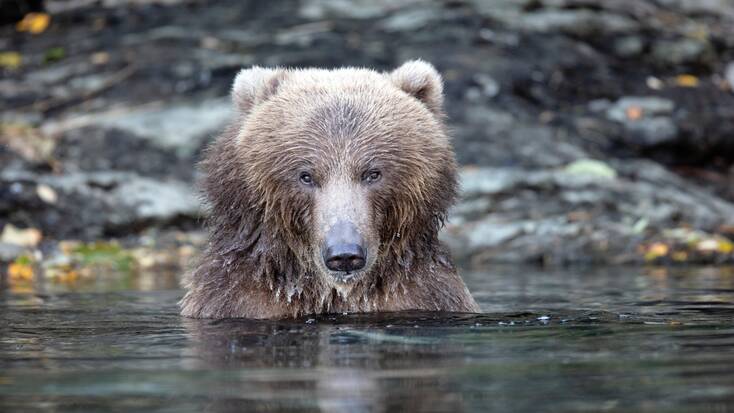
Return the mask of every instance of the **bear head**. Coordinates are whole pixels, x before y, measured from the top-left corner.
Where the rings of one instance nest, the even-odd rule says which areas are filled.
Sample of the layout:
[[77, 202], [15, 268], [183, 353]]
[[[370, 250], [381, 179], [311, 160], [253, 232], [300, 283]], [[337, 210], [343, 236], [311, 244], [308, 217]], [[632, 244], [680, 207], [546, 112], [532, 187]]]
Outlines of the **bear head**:
[[237, 118], [223, 138], [211, 147], [203, 162], [205, 191], [211, 208], [211, 249], [226, 263], [250, 260], [246, 269], [255, 280], [266, 281], [272, 289], [284, 283], [305, 288], [349, 288], [356, 283], [371, 284], [385, 282], [383, 278], [409, 273], [422, 257], [434, 255], [438, 244], [437, 234], [456, 195], [456, 165], [453, 151], [443, 123], [441, 77], [430, 63], [413, 60], [388, 73], [356, 68], [329, 70], [313, 69], [251, 68], [240, 71], [231, 90]]

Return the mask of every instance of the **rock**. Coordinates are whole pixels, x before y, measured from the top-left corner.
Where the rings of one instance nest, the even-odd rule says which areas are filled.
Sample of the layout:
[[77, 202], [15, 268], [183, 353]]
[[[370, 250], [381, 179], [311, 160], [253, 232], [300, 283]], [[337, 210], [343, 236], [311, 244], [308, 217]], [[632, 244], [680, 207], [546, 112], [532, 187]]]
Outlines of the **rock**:
[[596, 99], [588, 102], [588, 107], [591, 112], [605, 112], [611, 108], [612, 104], [608, 99]]
[[641, 111], [637, 117], [664, 115], [669, 115], [673, 112], [675, 105], [673, 101], [663, 98], [651, 96], [645, 97], [624, 97], [618, 100], [607, 112], [607, 117], [611, 120], [624, 123], [630, 120], [630, 114], [636, 110]]
[[528, 12], [526, 8], [532, 2], [528, 0], [519, 1], [505, 0], [491, 2], [481, 1], [470, 1], [480, 14], [497, 20], [516, 30], [546, 33], [557, 32], [579, 36], [586, 36], [600, 34], [628, 33], [638, 30], [639, 26], [634, 20], [619, 14], [603, 11], [595, 11], [584, 9], [568, 9], [542, 8]]
[[624, 58], [628, 58], [640, 55], [644, 49], [645, 44], [640, 36], [626, 36], [615, 40], [614, 45], [614, 50], [617, 55]]
[[126, 110], [119, 109], [101, 113], [88, 114], [58, 122], [48, 123], [41, 129], [44, 133], [51, 135], [83, 127], [95, 126], [110, 129], [119, 129], [135, 137], [149, 141], [151, 145], [174, 153], [180, 156], [190, 156], [200, 149], [203, 143], [224, 127], [231, 115], [231, 103], [229, 98], [203, 100], [198, 102], [170, 104], [160, 107], [156, 106]]
[[316, 22], [289, 28], [279, 32], [275, 36], [275, 43], [279, 45], [298, 45], [304, 47], [310, 45], [314, 42], [321, 36], [333, 30], [333, 24], [329, 21], [324, 21], [322, 22]]
[[511, 189], [525, 173], [525, 171], [512, 168], [466, 168], [461, 171], [460, 178], [460, 185], [461, 191], [464, 197], [469, 198], [480, 195], [487, 195], [500, 193]]
[[307, 0], [302, 3], [298, 13], [305, 18], [314, 20], [334, 18], [369, 19], [383, 16], [393, 11], [410, 6], [420, 8], [419, 4], [430, 7], [430, 2], [423, 0]]
[[495, 247], [515, 237], [523, 232], [523, 222], [499, 222], [489, 218], [472, 224], [466, 232], [466, 248], [470, 250], [475, 250], [485, 248]]
[[709, 52], [710, 46], [706, 43], [696, 39], [685, 38], [676, 40], [661, 40], [654, 43], [652, 50], [652, 56], [656, 61], [675, 66], [687, 63], [703, 63], [705, 57]]
[[681, 9], [682, 11], [690, 13], [703, 13], [715, 15], [726, 15], [734, 17], [734, 4], [728, 0], [663, 0], [662, 3], [668, 7], [676, 7]]
[[471, 4], [478, 14], [504, 22], [513, 22], [518, 20], [523, 13], [523, 10], [533, 1], [529, 0], [495, 0], [490, 2], [485, 0], [467, 0], [467, 3]]
[[63, 135], [57, 142], [53, 157], [59, 162], [58, 166], [65, 172], [89, 172], [108, 171], [131, 172], [147, 177], [162, 178], [173, 178], [184, 181], [193, 182], [194, 172], [192, 165], [197, 159], [199, 150], [192, 148], [197, 142], [187, 143], [192, 147], [184, 152], [196, 151], [194, 153], [181, 155], [174, 150], [162, 148], [149, 139], [142, 139], [138, 136], [120, 129], [94, 126], [79, 128], [74, 128]]
[[543, 10], [526, 14], [517, 22], [518, 26], [514, 26], [525, 30], [541, 32], [560, 32], [580, 36], [587, 36], [597, 34], [629, 33], [638, 29], [637, 22], [621, 15], [603, 12], [594, 12], [590, 10], [578, 9], [576, 10]]
[[500, 86], [498, 82], [493, 78], [486, 74], [480, 73], [474, 76], [475, 82], [480, 85], [483, 95], [491, 98], [497, 96], [500, 91]]
[[204, 141], [217, 132], [222, 129], [231, 116], [231, 101], [227, 98], [187, 104], [177, 104], [155, 109], [141, 110], [118, 116], [114, 115], [106, 116], [102, 113], [94, 123], [103, 127], [113, 127], [127, 131], [150, 141], [156, 146], [165, 149], [172, 150], [181, 155], [189, 155], [199, 149]]
[[487, 42], [509, 47], [514, 47], [518, 45], [520, 41], [520, 37], [517, 33], [497, 32], [487, 28], [481, 28], [477, 34], [480, 39]]
[[467, 218], [475, 219], [484, 215], [491, 209], [492, 201], [487, 197], [472, 199], [467, 199], [470, 197], [465, 193], [465, 199], [453, 207], [452, 211], [450, 211], [451, 221], [451, 225], [457, 225], [466, 222]]
[[439, 11], [432, 8], [417, 8], [415, 9], [400, 11], [386, 18], [379, 23], [379, 27], [387, 32], [413, 31], [421, 29], [427, 26], [433, 22], [441, 18]]
[[734, 91], [734, 62], [731, 62], [726, 66], [724, 75], [727, 82], [731, 91]]
[[131, 219], [163, 223], [170, 221], [180, 216], [195, 217], [200, 214], [200, 203], [192, 188], [187, 184], [173, 181], [163, 182], [142, 178], [127, 179], [118, 186], [113, 193], [114, 200], [122, 206], [131, 208], [132, 214]]
[[622, 123], [628, 131], [626, 138], [629, 142], [642, 147], [650, 147], [674, 141], [678, 134], [678, 129], [675, 123], [669, 116], [674, 111], [674, 103], [670, 100], [657, 97], [626, 97], [617, 101], [606, 113], [608, 119]]
[[[557, 262], [627, 262], [642, 258], [634, 254], [634, 246], [676, 225], [688, 225], [710, 231], [734, 219], [734, 205], [699, 189], [652, 162], [641, 160], [616, 160], [608, 164], [589, 160], [580, 160], [563, 169], [473, 168], [461, 172], [462, 197], [440, 238], [456, 251], [458, 260], [470, 260], [477, 264], [504, 261], [512, 262], [536, 260]], [[616, 177], [610, 180], [613, 171]]]
[[462, 113], [463, 119], [455, 119], [451, 126], [457, 149], [457, 156], [461, 163], [491, 166], [561, 166], [576, 159], [588, 156], [581, 148], [558, 139], [553, 128], [543, 125], [534, 120], [519, 119], [504, 111], [480, 105], [465, 107], [465, 112]]
[[667, 117], [654, 117], [626, 123], [626, 126], [630, 133], [630, 141], [642, 147], [652, 147], [666, 143], [672, 142], [676, 140], [678, 133], [678, 129], [673, 120]]
[[70, 78], [78, 76], [81, 73], [86, 73], [91, 67], [89, 63], [82, 61], [77, 61], [73, 62], [65, 62], [41, 68], [42, 69], [34, 71], [28, 75], [28, 80], [33, 84], [37, 84], [46, 87], [66, 80]]
[[0, 242], [0, 262], [12, 262], [17, 258], [24, 254], [25, 250], [22, 246], [10, 243]]
[[215, 71], [237, 71], [241, 68], [251, 66], [257, 63], [252, 56], [233, 53], [225, 53], [218, 50], [213, 50], [201, 48], [193, 51], [198, 61], [201, 62], [201, 68], [196, 71], [188, 78], [195, 78], [198, 76], [203, 76]]
[[[0, 193], [0, 215], [6, 215], [10, 222], [17, 222], [27, 225], [32, 223], [39, 226], [45, 234], [58, 238], [94, 238], [106, 234], [125, 233], [143, 226], [159, 226], [182, 220], [194, 221], [201, 215], [201, 207], [197, 196], [190, 184], [173, 180], [159, 180], [143, 177], [136, 174], [119, 172], [69, 173], [59, 176], [4, 172], [0, 174], [0, 186], [17, 187], [14, 192]], [[32, 189], [39, 185], [49, 186], [58, 194], [57, 202], [52, 205], [43, 204]], [[17, 208], [24, 205], [22, 210]]]

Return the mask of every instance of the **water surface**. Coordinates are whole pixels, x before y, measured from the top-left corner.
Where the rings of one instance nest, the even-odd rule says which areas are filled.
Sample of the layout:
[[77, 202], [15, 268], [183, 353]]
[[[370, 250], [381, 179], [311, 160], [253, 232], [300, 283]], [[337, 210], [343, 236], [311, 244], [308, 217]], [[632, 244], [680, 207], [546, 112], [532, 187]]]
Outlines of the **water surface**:
[[609, 269], [546, 271], [531, 269], [498, 268], [463, 274], [485, 313], [479, 316], [426, 313], [324, 316], [277, 322], [237, 320], [201, 321], [179, 318], [175, 302], [182, 296], [173, 282], [147, 283], [156, 289], [142, 292], [139, 283], [96, 284], [71, 291], [51, 288], [34, 292], [3, 292], [0, 301], [0, 411], [110, 412], [127, 411], [174, 412], [197, 411], [503, 411], [526, 412], [551, 411], [734, 411], [734, 271], [730, 269]]

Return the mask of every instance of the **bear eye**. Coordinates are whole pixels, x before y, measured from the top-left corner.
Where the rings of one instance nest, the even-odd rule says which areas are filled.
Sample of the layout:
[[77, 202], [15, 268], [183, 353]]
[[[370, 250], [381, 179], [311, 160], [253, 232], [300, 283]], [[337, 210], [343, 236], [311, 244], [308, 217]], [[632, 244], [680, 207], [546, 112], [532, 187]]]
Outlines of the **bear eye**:
[[304, 184], [309, 186], [313, 185], [313, 178], [311, 174], [307, 172], [301, 172], [299, 178], [300, 182]]
[[375, 183], [380, 180], [381, 176], [381, 172], [378, 170], [368, 170], [363, 176], [363, 181], [368, 184], [372, 184]]

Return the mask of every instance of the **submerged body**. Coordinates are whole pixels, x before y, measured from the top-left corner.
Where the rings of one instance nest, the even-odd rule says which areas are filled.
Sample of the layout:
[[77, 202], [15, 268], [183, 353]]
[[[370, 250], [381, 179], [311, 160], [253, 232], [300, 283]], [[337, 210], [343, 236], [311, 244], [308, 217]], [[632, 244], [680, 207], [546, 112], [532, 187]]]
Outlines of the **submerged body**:
[[456, 195], [456, 166], [453, 152], [442, 122], [442, 86], [439, 74], [427, 63], [414, 60], [387, 74], [364, 69], [315, 70], [245, 69], [236, 78], [232, 93], [238, 116], [225, 133], [210, 147], [203, 162], [203, 186], [211, 208], [209, 247], [187, 282], [188, 292], [181, 302], [183, 315], [204, 318], [282, 318], [318, 313], [417, 310], [478, 312], [476, 304], [438, 240], [438, 232]]

